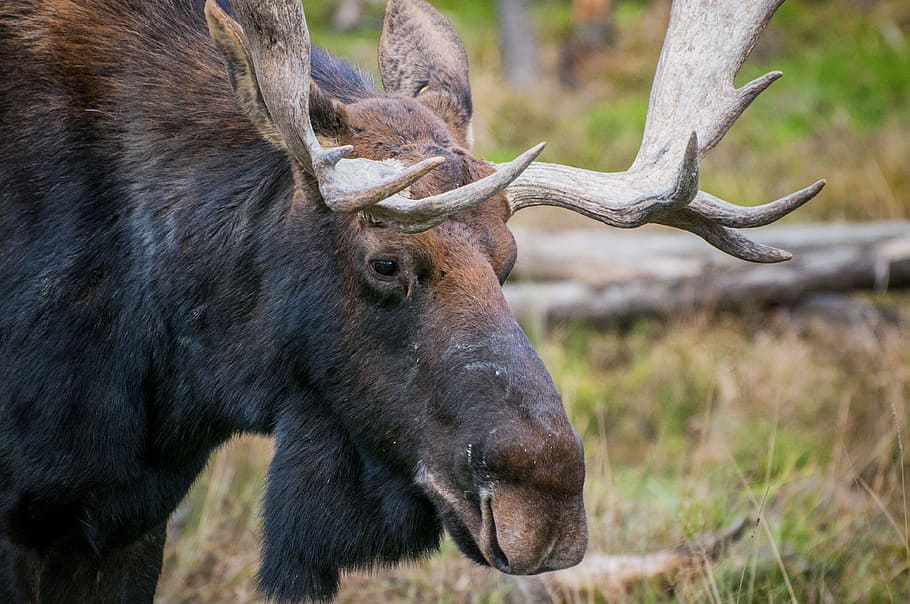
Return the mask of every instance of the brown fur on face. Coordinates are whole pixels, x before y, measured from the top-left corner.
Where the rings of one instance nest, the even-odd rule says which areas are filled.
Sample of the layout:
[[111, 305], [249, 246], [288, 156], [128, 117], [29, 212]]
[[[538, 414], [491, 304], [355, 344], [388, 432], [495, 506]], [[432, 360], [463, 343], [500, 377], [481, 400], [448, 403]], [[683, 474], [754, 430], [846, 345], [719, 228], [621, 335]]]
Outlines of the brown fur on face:
[[[494, 169], [490, 163], [475, 158], [453, 135], [449, 123], [421, 102], [406, 97], [392, 96], [372, 98], [347, 106], [345, 110], [349, 130], [338, 138], [339, 144], [354, 146], [354, 156], [375, 160], [395, 159], [409, 166], [431, 156], [443, 156], [446, 162], [410, 187], [409, 195], [416, 199], [451, 190], [492, 174]], [[506, 226], [510, 213], [504, 194], [500, 194], [450, 219], [471, 226], [478, 245], [489, 256], [491, 265], [501, 282], [505, 280], [514, 264], [517, 254], [514, 239]]]
[[[412, 336], [395, 336], [415, 352], [415, 367], [408, 372], [408, 397], [425, 402], [406, 414], [428, 428], [415, 444], [418, 460], [418, 479], [435, 503], [445, 525], [467, 556], [505, 571], [520, 574], [560, 568], [576, 563], [584, 553], [587, 537], [581, 491], [584, 473], [580, 444], [567, 421], [552, 382], [510, 313], [499, 285], [508, 276], [517, 255], [514, 240], [506, 225], [510, 209], [503, 193], [449, 219], [427, 232], [409, 236], [361, 220], [348, 243], [357, 252], [350, 260], [367, 292], [372, 292], [391, 313], [408, 309], [402, 320], [417, 321]], [[394, 63], [395, 75], [383, 74], [383, 81], [396, 92], [407, 91], [409, 95], [370, 96], [343, 106], [347, 129], [336, 141], [354, 147], [354, 156], [412, 164], [431, 156], [442, 156], [446, 162], [410, 187], [406, 194], [417, 199], [457, 188], [492, 173], [493, 166], [472, 156], [467, 148], [471, 105], [458, 100], [470, 88], [450, 82], [467, 82], [445, 70], [414, 91], [415, 74], [401, 78], [401, 62], [392, 60], [395, 37], [387, 30], [382, 42], [387, 51], [380, 63], [384, 70]], [[369, 266], [370, 258], [394, 259], [399, 265], [399, 278], [392, 284], [377, 282]], [[354, 341], [373, 324], [364, 309], [351, 306], [349, 322]], [[389, 14], [399, 15], [427, 7], [421, 0], [401, 0], [390, 4]], [[386, 436], [407, 432], [407, 427], [386, 428]], [[423, 60], [443, 64], [441, 57], [430, 52]], [[434, 19], [416, 24], [418, 30]]]
[[354, 146], [355, 155], [372, 159], [400, 159], [414, 155], [420, 149], [432, 149], [453, 150], [459, 146], [457, 141], [452, 137], [444, 121], [416, 100], [401, 95], [366, 99], [345, 108], [349, 123], [349, 132], [342, 136], [341, 140]]
[[[506, 199], [501, 194], [451, 218], [431, 230], [413, 236], [361, 221], [349, 244], [358, 251], [352, 261], [368, 291], [385, 287], [371, 282], [369, 258], [393, 258], [400, 266], [401, 280], [388, 295], [378, 296], [390, 308], [408, 308], [419, 325], [413, 340], [404, 339], [419, 352], [419, 367], [427, 367], [428, 374], [415, 373], [409, 392], [419, 400], [426, 398], [428, 407], [408, 414], [429, 426], [428, 435], [448, 434], [442, 443], [434, 436], [416, 444], [420, 467], [418, 478], [436, 503], [446, 526], [466, 555], [505, 571], [520, 574], [560, 568], [576, 563], [584, 553], [587, 536], [581, 492], [584, 476], [580, 445], [567, 422], [552, 382], [511, 316], [500, 287], [514, 263], [517, 249], [506, 224], [509, 213]], [[357, 156], [377, 160], [393, 159], [409, 165], [434, 154], [444, 157], [447, 162], [413, 185], [410, 194], [416, 199], [455, 188], [489, 174], [494, 167], [474, 157], [454, 139], [442, 118], [416, 100], [396, 96], [370, 99], [345, 107], [351, 131], [338, 142], [353, 145]], [[355, 307], [349, 320], [355, 335], [371, 325]], [[444, 388], [433, 382], [432, 376], [446, 375]], [[490, 426], [499, 433], [492, 439], [487, 436]]]

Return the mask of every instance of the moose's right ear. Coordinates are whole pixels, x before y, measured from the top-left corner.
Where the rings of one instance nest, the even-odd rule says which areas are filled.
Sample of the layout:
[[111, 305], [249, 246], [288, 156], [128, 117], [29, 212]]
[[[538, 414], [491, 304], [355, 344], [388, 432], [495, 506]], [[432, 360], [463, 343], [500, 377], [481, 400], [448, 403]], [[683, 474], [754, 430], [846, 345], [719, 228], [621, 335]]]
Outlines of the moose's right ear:
[[205, 15], [211, 36], [223, 55], [228, 73], [238, 104], [243, 112], [265, 138], [280, 148], [287, 149], [286, 145], [276, 126], [263, 98], [256, 76], [247, 42], [241, 26], [220, 7], [215, 0], [205, 0]]
[[434, 110], [444, 109], [442, 116], [463, 141], [470, 139], [470, 123], [473, 111], [467, 56], [463, 43], [449, 21], [425, 0], [388, 0], [379, 50], [379, 65], [382, 82], [386, 91], [413, 97], [427, 97], [427, 105]]

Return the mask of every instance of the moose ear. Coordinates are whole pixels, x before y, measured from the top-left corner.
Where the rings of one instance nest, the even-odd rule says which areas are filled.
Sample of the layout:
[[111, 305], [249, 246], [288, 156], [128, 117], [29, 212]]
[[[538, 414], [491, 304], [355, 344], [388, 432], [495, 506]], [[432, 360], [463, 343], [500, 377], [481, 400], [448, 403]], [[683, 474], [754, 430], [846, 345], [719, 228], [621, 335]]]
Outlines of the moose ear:
[[[246, 39], [241, 26], [220, 7], [215, 0], [206, 0], [205, 14], [211, 36], [222, 53], [238, 105], [264, 138], [282, 149], [288, 149], [277, 128], [262, 96]], [[309, 102], [310, 119], [316, 134], [327, 139], [338, 139], [348, 124], [347, 114], [342, 104], [324, 94], [315, 83], [311, 83]]]
[[350, 129], [348, 113], [344, 105], [338, 100], [325, 93], [316, 83], [311, 81], [309, 99], [309, 113], [312, 127], [324, 146], [339, 146], [338, 139]]
[[205, 6], [205, 14], [211, 37], [223, 55], [230, 80], [239, 106], [244, 113], [266, 139], [282, 149], [286, 149], [286, 144], [277, 129], [264, 101], [257, 79], [246, 40], [240, 25], [232, 18], [213, 0], [207, 0]]
[[463, 143], [470, 146], [470, 125], [473, 109], [468, 72], [468, 61], [464, 45], [449, 21], [425, 0], [388, 0], [379, 50], [379, 66], [382, 81], [386, 91], [417, 98], [447, 121], [450, 127]]

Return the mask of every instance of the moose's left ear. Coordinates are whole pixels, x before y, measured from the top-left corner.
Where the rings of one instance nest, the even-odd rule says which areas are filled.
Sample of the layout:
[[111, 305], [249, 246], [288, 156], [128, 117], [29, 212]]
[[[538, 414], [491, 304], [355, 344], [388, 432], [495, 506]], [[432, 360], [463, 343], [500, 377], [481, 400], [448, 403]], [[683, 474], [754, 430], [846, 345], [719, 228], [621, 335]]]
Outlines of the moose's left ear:
[[461, 40], [449, 21], [425, 0], [388, 0], [379, 50], [379, 65], [382, 82], [387, 91], [417, 98], [443, 118], [464, 145], [470, 146], [470, 125], [473, 109], [469, 79], [467, 54]]

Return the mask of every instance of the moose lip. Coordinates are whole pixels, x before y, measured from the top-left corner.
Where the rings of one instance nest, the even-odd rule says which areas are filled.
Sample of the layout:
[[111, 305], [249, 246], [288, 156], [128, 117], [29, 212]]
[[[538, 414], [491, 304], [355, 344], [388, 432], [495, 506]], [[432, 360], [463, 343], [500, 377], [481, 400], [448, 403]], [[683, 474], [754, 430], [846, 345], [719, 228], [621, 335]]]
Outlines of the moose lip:
[[437, 477], [424, 469], [418, 476], [418, 482], [424, 488], [434, 505], [447, 531], [464, 555], [480, 564], [492, 567], [507, 574], [514, 574], [507, 557], [499, 545], [492, 505], [492, 490], [488, 487], [480, 487], [479, 492], [479, 502], [475, 503], [469, 498], [461, 498], [454, 494], [462, 491], [446, 488]]
[[443, 524], [446, 530], [460, 551], [467, 557], [477, 563], [486, 566], [493, 566], [468, 528], [455, 511], [445, 504], [436, 505]]
[[482, 495], [480, 506], [475, 508], [472, 504], [471, 516], [475, 516], [473, 524], [480, 524], [479, 531], [471, 530], [459, 511], [445, 501], [439, 501], [440, 497], [434, 497], [439, 514], [447, 531], [463, 554], [480, 564], [492, 567], [504, 573], [512, 574], [512, 570], [507, 558], [498, 543], [490, 498]]

